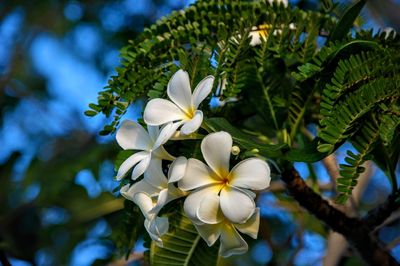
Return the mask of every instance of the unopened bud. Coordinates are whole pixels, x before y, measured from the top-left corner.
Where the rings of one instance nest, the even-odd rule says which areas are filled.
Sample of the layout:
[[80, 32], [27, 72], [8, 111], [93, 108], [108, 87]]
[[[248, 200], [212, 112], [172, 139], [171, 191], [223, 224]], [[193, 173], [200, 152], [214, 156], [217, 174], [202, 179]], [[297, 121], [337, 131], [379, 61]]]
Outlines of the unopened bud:
[[232, 147], [231, 152], [233, 155], [238, 155], [240, 152], [240, 148], [239, 147], [235, 145], [235, 146]]

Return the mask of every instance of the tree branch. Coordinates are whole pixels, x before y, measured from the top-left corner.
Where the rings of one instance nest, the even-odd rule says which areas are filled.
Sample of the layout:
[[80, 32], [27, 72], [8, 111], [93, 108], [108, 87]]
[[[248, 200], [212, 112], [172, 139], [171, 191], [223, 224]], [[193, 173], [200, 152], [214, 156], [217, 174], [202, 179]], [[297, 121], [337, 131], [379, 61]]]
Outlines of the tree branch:
[[399, 199], [400, 195], [400, 191], [398, 190], [396, 194], [392, 194], [386, 199], [387, 200], [375, 208], [369, 211], [368, 213], [362, 220], [370, 230], [372, 230], [376, 227], [383, 223], [393, 212], [400, 208], [400, 201]]
[[0, 259], [1, 265], [6, 266], [11, 266], [11, 264], [8, 260], [3, 250], [0, 250]]
[[[333, 204], [334, 208], [343, 207], [342, 211], [349, 217], [357, 217], [358, 213], [357, 209], [362, 195], [366, 187], [370, 180], [371, 176], [371, 164], [368, 160], [364, 165], [366, 170], [360, 175], [357, 183], [352, 192], [351, 197], [347, 201], [345, 205], [337, 206]], [[333, 266], [337, 265], [348, 248], [348, 243], [344, 236], [335, 232], [331, 231], [328, 237], [327, 242], [327, 249], [326, 254], [323, 261], [323, 266]], [[328, 173], [332, 173], [334, 174], [333, 178], [335, 183], [340, 176], [339, 167], [337, 164], [336, 157], [332, 154], [325, 158], [323, 162], [327, 169], [332, 168]]]
[[342, 212], [333, 207], [329, 203], [316, 193], [309, 187], [306, 184], [299, 174], [293, 167], [284, 171], [281, 178], [285, 182], [290, 193], [299, 203], [311, 213], [324, 222], [335, 231], [345, 236], [348, 241], [354, 248], [365, 262], [371, 265], [378, 265], [383, 266], [394, 265], [398, 265], [395, 259], [385, 250], [381, 247], [376, 239], [370, 235], [370, 230], [360, 219], [348, 217]]

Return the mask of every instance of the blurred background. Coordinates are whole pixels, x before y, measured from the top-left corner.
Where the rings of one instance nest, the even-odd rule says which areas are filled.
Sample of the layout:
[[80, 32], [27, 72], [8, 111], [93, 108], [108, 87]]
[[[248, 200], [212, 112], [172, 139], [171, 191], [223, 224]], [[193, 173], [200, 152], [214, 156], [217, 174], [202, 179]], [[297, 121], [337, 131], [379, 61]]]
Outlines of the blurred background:
[[[0, 5], [0, 243], [0, 260], [5, 266], [7, 260], [13, 265], [126, 265], [121, 256], [131, 252], [130, 265], [139, 264], [143, 247], [139, 241], [133, 250], [125, 243], [130, 243], [129, 222], [138, 218], [124, 215], [124, 201], [113, 191], [117, 184], [113, 178], [115, 174], [113, 162], [119, 149], [114, 140], [114, 136], [100, 137], [98, 133], [107, 120], [103, 117], [86, 118], [83, 114], [90, 102], [95, 102], [98, 92], [107, 85], [107, 81], [119, 64], [119, 49], [159, 18], [174, 10], [186, 7], [195, 0], [88, 0], [76, 1], [54, 0], [1, 0]], [[277, 182], [271, 191], [260, 199], [263, 217], [261, 240], [253, 243], [250, 252], [226, 263], [234, 265], [320, 265], [328, 247], [326, 239], [329, 231], [313, 217], [306, 215], [284, 195], [282, 187]], [[363, 14], [363, 27], [376, 29], [390, 27], [400, 30], [400, 1], [388, 0], [370, 0]], [[391, 192], [390, 184], [374, 166], [370, 166], [369, 181], [361, 191], [361, 208], [369, 208], [385, 198]], [[399, 224], [396, 220], [378, 232], [381, 239], [390, 246], [392, 253], [400, 259], [400, 246], [393, 237], [400, 234]], [[296, 165], [306, 178], [315, 174], [320, 177], [320, 183], [329, 190], [329, 181], [326, 165], [318, 163], [311, 166], [303, 164]], [[294, 5], [315, 10], [319, 1], [289, 1]], [[141, 105], [131, 107], [125, 118], [136, 119], [140, 116]], [[344, 149], [337, 152], [338, 162], [344, 157]], [[358, 261], [344, 260], [351, 265], [357, 265]]]

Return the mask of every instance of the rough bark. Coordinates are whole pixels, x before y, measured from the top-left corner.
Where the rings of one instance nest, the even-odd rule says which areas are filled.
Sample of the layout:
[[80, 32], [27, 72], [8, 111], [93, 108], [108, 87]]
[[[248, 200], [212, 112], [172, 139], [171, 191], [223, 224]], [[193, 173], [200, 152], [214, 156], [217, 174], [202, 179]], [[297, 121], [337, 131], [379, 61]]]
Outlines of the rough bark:
[[4, 266], [11, 266], [11, 265], [6, 256], [4, 252], [5, 251], [0, 250], [0, 264]]
[[290, 194], [296, 199], [299, 204], [325, 223], [335, 231], [345, 236], [347, 240], [366, 263], [370, 265], [388, 266], [391, 265], [399, 265], [395, 259], [381, 246], [376, 238], [370, 234], [370, 229], [365, 222], [357, 218], [349, 217], [345, 214], [332, 206], [318, 194], [313, 191], [304, 181], [299, 174], [294, 168], [290, 168], [282, 173], [282, 179], [285, 183]]
[[393, 212], [400, 208], [400, 202], [399, 198], [400, 194], [400, 191], [396, 192], [398, 193], [392, 194], [386, 199], [386, 201], [381, 204], [374, 209], [370, 210], [366, 216], [362, 219], [363, 221], [370, 230], [372, 230], [383, 223]]

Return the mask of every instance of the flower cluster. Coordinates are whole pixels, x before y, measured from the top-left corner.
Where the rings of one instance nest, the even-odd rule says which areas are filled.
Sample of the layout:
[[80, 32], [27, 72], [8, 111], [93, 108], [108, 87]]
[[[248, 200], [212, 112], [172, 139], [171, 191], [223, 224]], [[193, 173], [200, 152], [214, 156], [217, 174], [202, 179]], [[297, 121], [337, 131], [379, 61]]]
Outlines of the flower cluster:
[[[162, 246], [162, 235], [168, 231], [168, 218], [158, 216], [159, 210], [169, 202], [181, 197], [186, 197], [184, 204], [184, 210], [195, 226], [200, 235], [210, 247], [220, 238], [220, 254], [225, 257], [246, 252], [248, 248], [247, 244], [239, 233], [240, 232], [256, 238], [258, 233], [260, 212], [254, 201], [256, 194], [252, 191], [268, 188], [270, 181], [270, 169], [266, 162], [258, 158], [251, 158], [242, 161], [230, 169], [229, 165], [233, 142], [231, 135], [222, 131], [209, 134], [201, 141], [201, 150], [205, 163], [197, 159], [171, 156], [162, 145], [175, 136], [185, 136], [195, 133], [201, 126], [203, 119], [203, 113], [198, 109], [201, 102], [210, 94], [214, 79], [211, 75], [201, 81], [192, 93], [188, 74], [181, 69], [173, 75], [168, 84], [167, 93], [171, 101], [163, 99], [152, 99], [146, 106], [144, 112], [144, 120], [147, 125], [147, 132], [140, 124], [130, 121], [124, 121], [116, 136], [118, 144], [124, 149], [139, 150], [124, 161], [118, 170], [117, 179], [122, 179], [132, 168], [132, 179], [136, 180], [142, 174], [144, 178], [132, 185], [126, 185], [121, 188], [121, 195], [137, 204], [145, 217], [145, 227], [151, 237], [157, 245]], [[168, 171], [168, 179], [162, 169], [162, 160], [172, 161]]]

